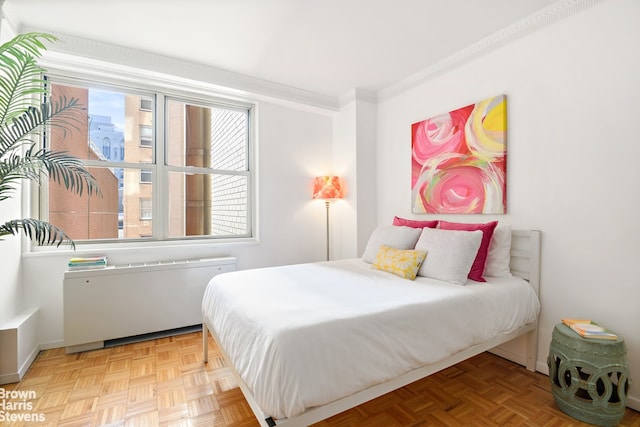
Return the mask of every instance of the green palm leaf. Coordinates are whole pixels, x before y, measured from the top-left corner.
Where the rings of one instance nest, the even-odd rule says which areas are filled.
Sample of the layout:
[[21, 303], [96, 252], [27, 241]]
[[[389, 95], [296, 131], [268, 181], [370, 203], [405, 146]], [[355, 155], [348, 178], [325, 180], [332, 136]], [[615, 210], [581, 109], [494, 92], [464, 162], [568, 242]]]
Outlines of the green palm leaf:
[[19, 34], [11, 40], [5, 43], [0, 46], [0, 56], [3, 56], [7, 54], [14, 55], [23, 53], [25, 51], [35, 57], [41, 57], [41, 50], [46, 50], [46, 46], [42, 41], [53, 42], [58, 40], [58, 38], [50, 34], [44, 33], [30, 32], [31, 33]]
[[27, 106], [32, 106], [34, 102], [39, 102], [37, 95], [47, 94], [47, 88], [42, 77], [43, 69], [37, 64], [36, 60], [46, 48], [44, 41], [52, 42], [58, 40], [54, 36], [42, 33], [27, 33], [16, 37], [0, 46], [0, 123], [6, 123], [21, 114]]
[[[58, 40], [54, 36], [42, 33], [26, 33], [18, 36], [0, 46], [0, 201], [10, 198], [22, 180], [26, 179], [38, 182], [45, 176], [81, 196], [86, 190], [88, 194], [100, 194], [96, 180], [85, 168], [82, 161], [65, 152], [53, 151], [37, 147], [37, 136], [48, 126], [59, 128], [65, 133], [72, 128], [78, 129], [84, 116], [76, 113], [82, 109], [77, 98], [61, 97], [57, 100], [50, 100], [46, 82], [43, 77], [44, 69], [38, 65], [37, 60], [46, 49], [45, 42], [52, 42]], [[75, 248], [73, 241], [60, 229], [49, 223], [35, 219], [19, 219], [6, 222], [0, 226], [0, 236], [15, 235], [21, 230], [31, 239], [42, 245], [59, 245], [66, 241]]]
[[20, 230], [24, 231], [27, 237], [41, 245], [54, 245], [59, 246], [65, 242], [75, 249], [75, 244], [64, 231], [49, 223], [35, 219], [27, 218], [29, 219], [22, 219], [12, 220], [0, 225], [0, 236], [12, 235], [16, 235]]
[[9, 198], [11, 193], [15, 190], [18, 182], [24, 179], [28, 179], [39, 182], [43, 173], [59, 184], [81, 196], [86, 189], [89, 194], [94, 193], [100, 195], [101, 193], [93, 176], [85, 169], [83, 164], [80, 160], [61, 151], [49, 151], [45, 149], [38, 149], [33, 145], [22, 155], [15, 153], [0, 161], [0, 201]]
[[36, 142], [31, 139], [37, 135], [39, 131], [47, 125], [57, 127], [62, 129], [66, 132], [72, 128], [78, 129], [80, 122], [77, 112], [82, 109], [78, 99], [62, 96], [56, 101], [51, 100], [41, 104], [37, 107], [30, 107], [23, 109], [21, 113], [10, 121], [0, 122], [0, 158], [14, 150], [23, 142]]
[[66, 189], [73, 191], [81, 197], [86, 186], [88, 193], [101, 194], [94, 178], [85, 168], [82, 162], [76, 158], [63, 151], [49, 151], [45, 149], [40, 149], [34, 152], [30, 149], [25, 157], [28, 157], [36, 166], [38, 171], [45, 169], [49, 177], [59, 184], [64, 185]]

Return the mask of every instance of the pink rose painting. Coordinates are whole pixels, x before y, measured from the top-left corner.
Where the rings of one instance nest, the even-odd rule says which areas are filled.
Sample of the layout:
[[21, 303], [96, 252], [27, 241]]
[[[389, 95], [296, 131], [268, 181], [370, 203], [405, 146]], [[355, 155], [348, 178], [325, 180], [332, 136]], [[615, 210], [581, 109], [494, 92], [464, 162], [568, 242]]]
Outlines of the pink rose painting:
[[412, 124], [411, 130], [412, 140], [412, 213], [501, 214], [506, 212], [506, 95], [499, 95], [453, 111]]

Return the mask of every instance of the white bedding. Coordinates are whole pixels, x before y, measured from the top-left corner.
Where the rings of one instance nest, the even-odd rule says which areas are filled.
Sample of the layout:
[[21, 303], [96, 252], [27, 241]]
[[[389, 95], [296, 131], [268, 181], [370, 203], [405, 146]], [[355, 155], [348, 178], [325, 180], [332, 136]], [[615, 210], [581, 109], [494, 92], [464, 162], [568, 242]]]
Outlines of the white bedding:
[[441, 360], [459, 351], [536, 320], [539, 309], [538, 297], [527, 282], [518, 278], [488, 278], [486, 283], [469, 282], [462, 286], [423, 277], [410, 281], [373, 268], [359, 259], [345, 260], [238, 271], [215, 276], [208, 285], [203, 300], [203, 312], [233, 364], [265, 414], [274, 418], [291, 418], [312, 407], [325, 404], [375, 384], [392, 379], [412, 369]]

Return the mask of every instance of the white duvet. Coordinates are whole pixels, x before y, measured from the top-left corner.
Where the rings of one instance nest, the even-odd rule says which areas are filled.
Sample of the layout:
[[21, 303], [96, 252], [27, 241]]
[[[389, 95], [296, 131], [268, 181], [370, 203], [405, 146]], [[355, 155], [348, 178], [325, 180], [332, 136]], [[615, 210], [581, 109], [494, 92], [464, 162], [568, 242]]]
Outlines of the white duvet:
[[527, 282], [518, 278], [489, 278], [487, 283], [469, 282], [463, 286], [421, 277], [411, 281], [374, 269], [359, 259], [352, 259], [240, 271], [215, 276], [208, 285], [203, 300], [203, 311], [235, 368], [249, 388], [262, 411], [273, 418], [293, 417], [312, 407], [328, 403], [378, 383], [384, 382], [420, 366], [436, 362], [470, 346], [511, 331], [537, 318], [539, 307], [537, 296]]

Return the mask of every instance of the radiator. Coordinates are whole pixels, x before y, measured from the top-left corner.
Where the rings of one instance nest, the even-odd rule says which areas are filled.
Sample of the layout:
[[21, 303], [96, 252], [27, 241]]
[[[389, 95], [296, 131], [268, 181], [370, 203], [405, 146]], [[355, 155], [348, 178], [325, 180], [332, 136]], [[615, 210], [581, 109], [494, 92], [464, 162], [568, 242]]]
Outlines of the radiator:
[[202, 324], [201, 303], [207, 282], [217, 274], [236, 270], [235, 257], [186, 260], [110, 266], [102, 269], [73, 271], [66, 271], [64, 281], [64, 344], [68, 353], [104, 347], [105, 341], [142, 335]]

